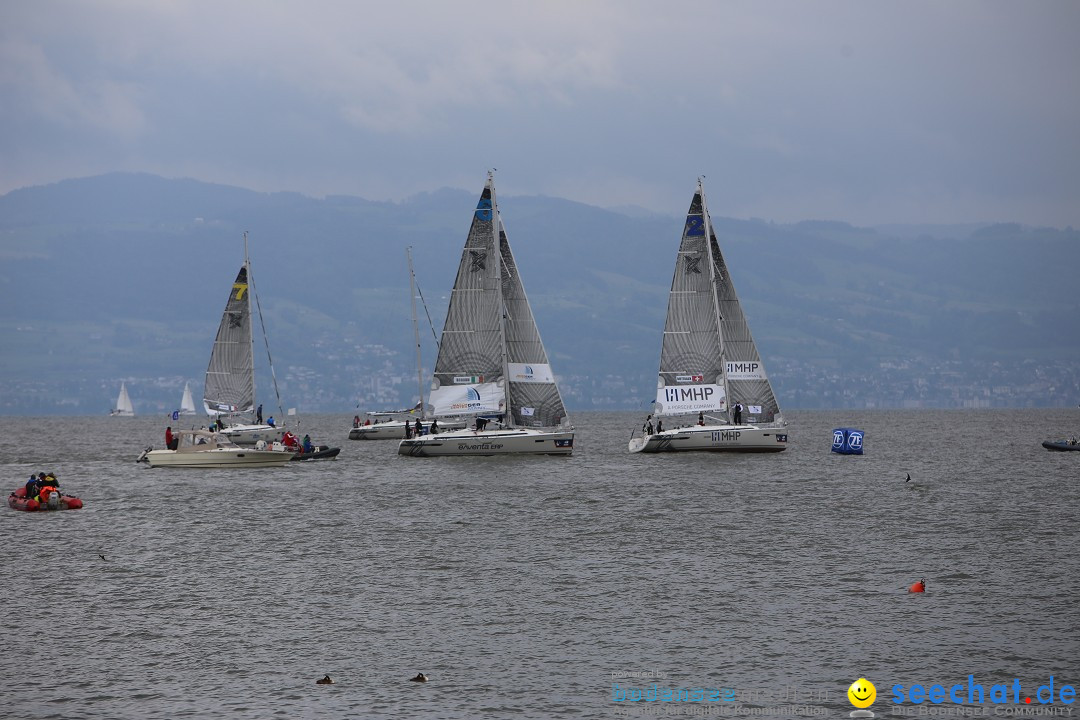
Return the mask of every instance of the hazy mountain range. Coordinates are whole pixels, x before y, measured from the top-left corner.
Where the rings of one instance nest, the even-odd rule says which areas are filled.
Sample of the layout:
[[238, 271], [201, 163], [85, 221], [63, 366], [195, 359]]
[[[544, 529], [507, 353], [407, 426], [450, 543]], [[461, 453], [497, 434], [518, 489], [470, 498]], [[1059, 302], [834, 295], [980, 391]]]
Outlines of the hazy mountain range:
[[[253, 274], [284, 406], [310, 412], [343, 412], [415, 401], [417, 381], [405, 249], [411, 245], [418, 280], [437, 332], [482, 180], [473, 192], [446, 189], [395, 203], [340, 196], [320, 199], [136, 174], [112, 174], [17, 190], [0, 197], [0, 295], [3, 299], [0, 413], [105, 413], [113, 404], [124, 379], [140, 415], [175, 408], [185, 381], [191, 381], [197, 404], [213, 338], [232, 280], [243, 260], [243, 232], [248, 231]], [[1075, 406], [1080, 399], [1080, 232], [1005, 224], [861, 228], [838, 222], [808, 221], [790, 225], [723, 218], [723, 197], [709, 197], [714, 225], [760, 350], [784, 408], [855, 406]], [[570, 409], [644, 408], [652, 398], [666, 303], [683, 217], [594, 207], [561, 198], [500, 196], [500, 209], [538, 323]], [[434, 361], [434, 343], [421, 306], [425, 376]], [[260, 371], [258, 386], [261, 401], [274, 406], [269, 373]], [[258, 363], [266, 365], [266, 350], [257, 338]]]

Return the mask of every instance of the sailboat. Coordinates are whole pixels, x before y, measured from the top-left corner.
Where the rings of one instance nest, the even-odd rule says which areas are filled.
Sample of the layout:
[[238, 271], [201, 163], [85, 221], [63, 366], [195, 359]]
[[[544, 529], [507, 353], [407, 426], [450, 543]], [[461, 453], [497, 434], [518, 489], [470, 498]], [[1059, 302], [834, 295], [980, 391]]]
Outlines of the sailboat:
[[[262, 422], [260, 405], [258, 417], [250, 417], [256, 414], [252, 301], [253, 285], [249, 286], [251, 278], [247, 246], [247, 233], [244, 237], [244, 261], [231, 288], [214, 343], [205, 377], [203, 402], [206, 413], [227, 426], [220, 431], [231, 442], [240, 445], [255, 445], [262, 441], [268, 444], [280, 439], [281, 431], [271, 424]], [[228, 424], [234, 418], [247, 415], [243, 422]]]
[[429, 399], [435, 417], [475, 417], [474, 427], [404, 439], [399, 444], [399, 454], [417, 457], [444, 456], [483, 456], [509, 454], [570, 455], [573, 450], [574, 434], [526, 296], [497, 206], [493, 174], [489, 172], [463, 249], [439, 347]]
[[[407, 259], [410, 278], [410, 295], [416, 354], [419, 402], [413, 408], [383, 411], [370, 411], [364, 414], [369, 416], [366, 423], [361, 424], [359, 416], [354, 417], [353, 427], [347, 436], [351, 440], [399, 440], [411, 435], [417, 420], [421, 423], [421, 433], [430, 431], [431, 418], [424, 411], [424, 386], [422, 374], [421, 351], [416, 308], [416, 297], [418, 290], [411, 255], [411, 249], [407, 248]], [[465, 422], [444, 420], [444, 429], [459, 429], [465, 427]], [[376, 419], [373, 424], [371, 418]]]
[[179, 415], [195, 415], [196, 411], [190, 387], [190, 383], [186, 382], [182, 397], [180, 408], [178, 412]]
[[125, 416], [130, 417], [135, 415], [133, 405], [126, 388], [126, 384], [122, 382], [115, 409], [110, 412], [110, 416]]
[[749, 328], [711, 224], [702, 183], [700, 178], [685, 221], [672, 281], [663, 338], [654, 411], [658, 424], [667, 418], [664, 429], [653, 428], [651, 415], [641, 436], [630, 438], [629, 452], [702, 451], [779, 452], [787, 448], [787, 435], [780, 409]]

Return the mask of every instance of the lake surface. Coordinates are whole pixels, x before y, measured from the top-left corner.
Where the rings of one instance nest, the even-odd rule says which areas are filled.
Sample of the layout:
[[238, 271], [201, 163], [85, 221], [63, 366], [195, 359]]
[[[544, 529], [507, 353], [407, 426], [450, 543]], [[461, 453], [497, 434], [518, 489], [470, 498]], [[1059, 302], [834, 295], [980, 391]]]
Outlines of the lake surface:
[[[0, 663], [5, 680], [0, 715], [17, 718], [604, 718], [647, 711], [788, 717], [848, 717], [847, 686], [862, 676], [877, 685], [876, 715], [891, 716], [893, 685], [978, 683], [986, 688], [1019, 680], [1026, 698], [1054, 677], [1055, 687], [1080, 685], [1080, 453], [1050, 453], [1039, 445], [1046, 438], [1080, 435], [1080, 410], [790, 412], [789, 450], [777, 455], [628, 455], [625, 444], [644, 414], [575, 412], [576, 453], [570, 458], [409, 458], [396, 455], [396, 443], [348, 441], [351, 415], [305, 417], [300, 431], [343, 449], [338, 460], [265, 469], [215, 470], [152, 469], [133, 462], [146, 445], [162, 446], [167, 418], [0, 418], [0, 464], [11, 491], [33, 472], [55, 470], [65, 491], [84, 498], [83, 510], [33, 514], [4, 509], [1, 599], [9, 617]], [[618, 695], [656, 688], [720, 689], [730, 701], [633, 702]], [[845, 425], [866, 431], [864, 457], [831, 454], [832, 429]], [[905, 587], [925, 577], [928, 592], [909, 595]], [[419, 671], [432, 678], [426, 685], [406, 681]], [[315, 685], [327, 673], [337, 684]]]

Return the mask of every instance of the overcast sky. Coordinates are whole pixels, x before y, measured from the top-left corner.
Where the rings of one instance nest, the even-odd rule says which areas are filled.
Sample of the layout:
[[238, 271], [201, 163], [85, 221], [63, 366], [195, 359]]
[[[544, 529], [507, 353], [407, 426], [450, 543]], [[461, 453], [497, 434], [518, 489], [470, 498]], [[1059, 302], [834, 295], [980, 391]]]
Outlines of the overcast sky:
[[685, 212], [697, 175], [704, 175], [713, 215], [773, 220], [834, 219], [858, 224], [1003, 221], [1080, 228], [1080, 1], [847, 2], [554, 0], [523, 2], [414, 1], [102, 0], [75, 2], [1, 0], [0, 5], [0, 191], [123, 169], [253, 188], [395, 200], [447, 186], [478, 192], [490, 167], [498, 168], [499, 193], [561, 196], [600, 206], [637, 205], [672, 215]]

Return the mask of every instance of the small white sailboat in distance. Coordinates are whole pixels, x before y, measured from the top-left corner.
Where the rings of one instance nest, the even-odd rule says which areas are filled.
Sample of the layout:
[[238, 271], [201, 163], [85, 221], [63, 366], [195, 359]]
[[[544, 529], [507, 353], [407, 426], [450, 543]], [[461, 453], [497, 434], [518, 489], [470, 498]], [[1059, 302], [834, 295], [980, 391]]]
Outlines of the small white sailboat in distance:
[[123, 416], [130, 417], [135, 415], [133, 405], [126, 388], [126, 384], [122, 382], [115, 409], [110, 412], [110, 416]]
[[569, 455], [573, 452], [574, 435], [516, 265], [498, 209], [492, 173], [488, 174], [461, 256], [439, 347], [429, 399], [436, 419], [450, 416], [475, 418], [474, 427], [400, 440], [398, 454], [415, 457], [446, 456], [485, 456], [511, 454]]
[[[630, 438], [628, 451], [645, 453], [680, 451], [777, 452], [787, 448], [787, 434], [781, 411], [751, 334], [713, 229], [700, 178], [685, 221], [673, 276], [662, 343], [657, 390], [653, 413], [646, 421], [642, 436]], [[667, 428], [653, 427], [653, 415], [659, 426], [667, 418]], [[726, 418], [710, 414], [723, 412]]]
[[195, 415], [196, 411], [192, 394], [190, 388], [190, 384], [186, 381], [183, 393], [181, 404], [179, 410], [179, 415]]

